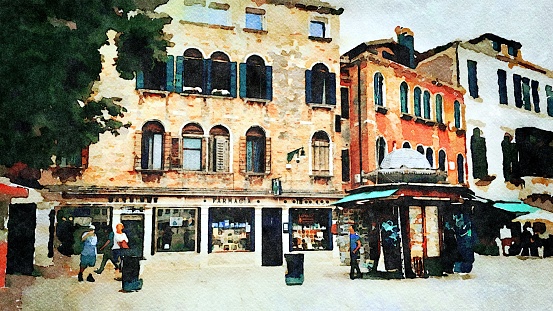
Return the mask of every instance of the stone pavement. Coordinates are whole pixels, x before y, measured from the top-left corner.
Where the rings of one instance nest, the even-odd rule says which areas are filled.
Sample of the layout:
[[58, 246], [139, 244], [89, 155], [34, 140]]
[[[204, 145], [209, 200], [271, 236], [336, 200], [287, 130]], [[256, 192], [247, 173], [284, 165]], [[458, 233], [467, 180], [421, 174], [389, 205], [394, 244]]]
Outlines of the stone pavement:
[[553, 263], [553, 258], [524, 260], [514, 257], [491, 257], [477, 256], [474, 271], [466, 276], [457, 275], [424, 279], [390, 280], [359, 279], [350, 280], [348, 276], [349, 268], [332, 263], [311, 262], [306, 255], [305, 270], [305, 280], [303, 285], [287, 286], [284, 279], [285, 267], [252, 267], [238, 266], [180, 267], [176, 264], [154, 258], [143, 263], [144, 288], [137, 292], [126, 293], [120, 292], [121, 282], [113, 280], [114, 272], [109, 264], [102, 275], [95, 275], [96, 283], [77, 282], [76, 274], [49, 279], [40, 277], [30, 286], [23, 290], [23, 310], [239, 310], [247, 309], [260, 310], [444, 310], [550, 310], [553, 305], [553, 298], [550, 292]]

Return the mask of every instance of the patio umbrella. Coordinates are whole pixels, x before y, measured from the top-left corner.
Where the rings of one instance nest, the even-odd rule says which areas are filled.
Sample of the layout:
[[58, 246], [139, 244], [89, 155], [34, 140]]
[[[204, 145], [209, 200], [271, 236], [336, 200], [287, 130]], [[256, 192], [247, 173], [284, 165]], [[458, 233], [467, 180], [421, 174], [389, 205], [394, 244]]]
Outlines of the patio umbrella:
[[553, 225], [553, 213], [544, 210], [540, 210], [524, 215], [518, 217], [514, 219], [513, 218], [513, 222], [519, 222], [523, 223], [528, 221], [529, 222], [541, 222], [548, 223], [552, 225]]

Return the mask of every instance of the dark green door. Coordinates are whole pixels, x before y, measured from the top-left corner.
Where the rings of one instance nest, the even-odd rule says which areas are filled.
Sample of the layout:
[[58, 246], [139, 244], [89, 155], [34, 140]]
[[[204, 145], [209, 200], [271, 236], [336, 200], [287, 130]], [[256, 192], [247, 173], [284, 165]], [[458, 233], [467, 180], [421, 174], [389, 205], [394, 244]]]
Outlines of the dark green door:
[[124, 226], [123, 232], [125, 232], [129, 240], [129, 250], [125, 253], [129, 256], [136, 256], [141, 257], [143, 256], [144, 238], [144, 215], [138, 214], [122, 214], [121, 217], [121, 222]]
[[283, 263], [282, 238], [282, 220], [281, 209], [275, 208], [264, 208], [262, 211], [262, 266], [281, 266]]

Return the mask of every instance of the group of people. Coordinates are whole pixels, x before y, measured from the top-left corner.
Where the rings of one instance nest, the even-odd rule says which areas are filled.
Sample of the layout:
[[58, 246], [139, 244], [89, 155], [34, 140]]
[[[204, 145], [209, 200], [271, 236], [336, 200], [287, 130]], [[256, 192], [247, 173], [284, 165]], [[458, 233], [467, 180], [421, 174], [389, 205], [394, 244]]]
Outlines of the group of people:
[[[511, 230], [505, 226], [500, 229], [500, 235], [499, 237], [501, 245], [501, 251], [504, 256], [514, 256], [518, 255], [523, 256], [537, 257], [540, 256], [539, 248], [543, 248], [543, 257], [548, 257], [553, 255], [553, 245], [551, 245], [551, 238], [544, 238], [540, 237], [540, 232], [535, 232], [530, 222], [526, 222], [523, 226], [520, 236], [513, 236]], [[539, 231], [539, 228], [535, 230]]]
[[[104, 254], [99, 268], [93, 271], [99, 275], [102, 273], [108, 260], [112, 262], [115, 267], [116, 274], [118, 272], [121, 266], [121, 252], [123, 248], [128, 248], [128, 237], [123, 231], [124, 225], [120, 223], [115, 226], [115, 232], [111, 231], [108, 226], [104, 228], [107, 238], [104, 244], [98, 250]], [[90, 225], [87, 230], [81, 235], [82, 249], [80, 256], [80, 268], [78, 276], [78, 281], [80, 282], [84, 281], [83, 274], [88, 267], [95, 267], [96, 263], [98, 238], [95, 232], [95, 225]], [[94, 282], [95, 280], [91, 273], [89, 273], [86, 279], [89, 282]]]

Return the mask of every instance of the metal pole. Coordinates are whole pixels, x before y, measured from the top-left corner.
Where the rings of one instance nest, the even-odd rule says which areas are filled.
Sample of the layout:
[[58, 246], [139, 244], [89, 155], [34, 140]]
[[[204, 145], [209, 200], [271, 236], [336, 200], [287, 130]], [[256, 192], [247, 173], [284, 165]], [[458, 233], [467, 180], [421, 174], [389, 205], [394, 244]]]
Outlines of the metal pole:
[[358, 133], [359, 165], [360, 185], [363, 185], [363, 164], [362, 153], [363, 155], [362, 148], [362, 125], [361, 120], [362, 122], [361, 111], [361, 67], [360, 69], [361, 62], [359, 59], [357, 62], [357, 99], [358, 127]]

